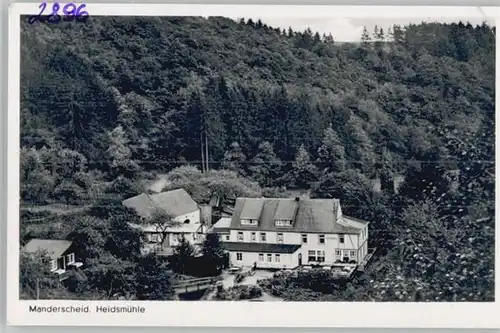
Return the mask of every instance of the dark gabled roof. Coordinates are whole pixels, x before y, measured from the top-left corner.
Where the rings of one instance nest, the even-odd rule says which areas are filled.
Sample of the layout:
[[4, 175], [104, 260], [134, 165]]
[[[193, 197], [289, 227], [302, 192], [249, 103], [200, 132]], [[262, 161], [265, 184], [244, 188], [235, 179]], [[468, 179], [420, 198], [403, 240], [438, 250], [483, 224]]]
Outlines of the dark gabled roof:
[[[340, 206], [338, 199], [316, 199], [302, 198], [297, 202], [298, 206], [296, 214], [291, 227], [276, 227], [275, 222], [276, 212], [280, 202], [290, 203], [295, 202], [294, 199], [268, 198], [237, 198], [231, 222], [231, 229], [273, 231], [283, 231], [311, 233], [347, 233], [358, 234], [361, 229], [338, 223], [337, 217]], [[248, 201], [253, 202], [260, 201], [262, 205], [262, 209], [257, 226], [249, 226], [241, 224], [241, 213]]]
[[231, 242], [222, 242], [223, 246], [226, 250], [231, 251], [249, 252], [266, 253], [288, 253], [288, 254], [296, 252], [301, 246], [296, 244], [280, 244], [258, 243]]
[[126, 199], [121, 203], [125, 206], [134, 209], [138, 215], [144, 218], [150, 217], [154, 211], [159, 209], [175, 216], [177, 216], [193, 212], [198, 209], [198, 205], [184, 189], [175, 190], [154, 194], [147, 194], [143, 193], [134, 197]]
[[62, 240], [38, 239], [32, 239], [25, 245], [24, 250], [27, 252], [34, 253], [38, 251], [45, 251], [50, 258], [54, 260], [60, 257], [69, 249], [72, 244], [72, 241]]

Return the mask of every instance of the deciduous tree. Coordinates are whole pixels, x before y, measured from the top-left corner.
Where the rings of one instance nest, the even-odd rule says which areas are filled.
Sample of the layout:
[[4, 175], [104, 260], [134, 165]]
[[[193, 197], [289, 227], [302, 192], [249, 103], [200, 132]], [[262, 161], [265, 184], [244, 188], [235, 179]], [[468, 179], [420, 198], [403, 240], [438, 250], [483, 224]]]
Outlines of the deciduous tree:
[[245, 175], [246, 171], [245, 170], [246, 166], [244, 164], [246, 161], [246, 157], [242, 150], [240, 146], [237, 142], [233, 142], [230, 148], [224, 155], [222, 163], [222, 168], [237, 172], [240, 174]]

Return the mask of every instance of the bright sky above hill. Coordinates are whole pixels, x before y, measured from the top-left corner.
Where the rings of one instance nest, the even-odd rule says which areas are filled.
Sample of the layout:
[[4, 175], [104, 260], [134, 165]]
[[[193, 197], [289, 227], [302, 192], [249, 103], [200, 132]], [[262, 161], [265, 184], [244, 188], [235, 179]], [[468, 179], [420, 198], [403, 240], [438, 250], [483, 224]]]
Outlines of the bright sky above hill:
[[[348, 42], [359, 41], [362, 32], [363, 26], [366, 26], [369, 32], [373, 32], [375, 25], [382, 27], [385, 31], [394, 24], [405, 25], [411, 23], [421, 23], [421, 21], [450, 23], [455, 22], [469, 22], [474, 25], [482, 23], [483, 19], [471, 18], [455, 19], [440, 19], [434, 18], [430, 19], [422, 18], [417, 18], [413, 19], [407, 18], [398, 19], [376, 18], [301, 18], [296, 19], [285, 17], [260, 17], [262, 22], [273, 27], [278, 27], [282, 29], [287, 29], [291, 26], [293, 30], [303, 31], [310, 27], [313, 33], [317, 31], [321, 34], [326, 34], [331, 33], [335, 41], [343, 42]], [[256, 21], [259, 18], [251, 18]], [[489, 22], [491, 26], [495, 23]]]

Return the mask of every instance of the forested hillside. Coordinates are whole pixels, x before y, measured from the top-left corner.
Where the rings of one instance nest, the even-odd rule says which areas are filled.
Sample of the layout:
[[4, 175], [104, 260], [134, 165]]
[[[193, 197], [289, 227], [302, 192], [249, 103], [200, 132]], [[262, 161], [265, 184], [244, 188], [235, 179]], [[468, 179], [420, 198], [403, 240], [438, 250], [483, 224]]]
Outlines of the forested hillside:
[[[363, 33], [362, 43], [337, 43], [330, 37], [311, 32], [283, 31], [249, 20], [236, 22], [226, 18], [168, 17], [159, 18], [91, 17], [86, 23], [34, 24], [22, 23], [21, 106], [21, 198], [23, 203], [38, 205], [64, 203], [87, 206], [115, 202], [144, 190], [141, 181], [154, 173], [169, 173], [169, 187], [182, 186], [204, 201], [212, 191], [230, 191], [232, 195], [284, 196], [290, 188], [309, 188], [314, 197], [340, 197], [344, 212], [371, 221], [371, 245], [381, 249], [382, 256], [362, 280], [328, 297], [351, 300], [493, 300], [494, 224], [494, 199], [495, 41], [494, 28], [484, 25], [425, 23]], [[108, 223], [109, 214], [100, 212], [87, 227]], [[47, 235], [43, 222], [23, 237]], [[396, 175], [407, 179], [396, 193], [392, 183]], [[372, 179], [380, 179], [381, 191], [373, 191]], [[296, 285], [274, 290], [303, 290]], [[77, 215], [78, 225], [88, 222]], [[298, 291], [288, 298], [297, 300]], [[70, 237], [58, 230], [58, 236]]]

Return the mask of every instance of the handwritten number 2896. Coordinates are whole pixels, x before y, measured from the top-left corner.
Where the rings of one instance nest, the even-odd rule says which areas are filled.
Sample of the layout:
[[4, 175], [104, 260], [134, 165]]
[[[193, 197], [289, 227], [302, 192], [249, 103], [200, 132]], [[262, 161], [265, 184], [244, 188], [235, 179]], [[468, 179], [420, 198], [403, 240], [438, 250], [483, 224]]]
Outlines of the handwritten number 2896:
[[[64, 5], [62, 9], [62, 15], [63, 15], [70, 20], [77, 19], [83, 19], [89, 16], [87, 11], [83, 10], [86, 6], [85, 4], [77, 5], [73, 3], [69, 3]], [[59, 15], [59, 11], [61, 7], [60, 3], [55, 2], [52, 6], [52, 13], [47, 17], [47, 22], [52, 23], [59, 23], [61, 20], [61, 16]], [[43, 13], [47, 7], [47, 3], [44, 2], [39, 5], [39, 7], [41, 10], [39, 14], [34, 16], [30, 17], [29, 22], [31, 24], [38, 20], [43, 14]]]

